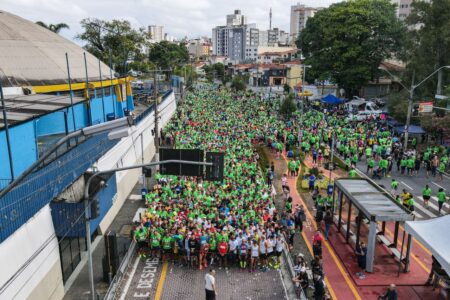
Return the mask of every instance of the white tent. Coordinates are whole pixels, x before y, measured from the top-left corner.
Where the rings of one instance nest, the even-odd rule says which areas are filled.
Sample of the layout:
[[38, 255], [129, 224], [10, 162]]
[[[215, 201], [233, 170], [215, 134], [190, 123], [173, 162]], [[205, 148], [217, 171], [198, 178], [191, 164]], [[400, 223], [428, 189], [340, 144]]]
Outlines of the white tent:
[[405, 222], [405, 230], [409, 233], [427, 248], [433, 255], [447, 273], [450, 274], [450, 232], [449, 234], [450, 226], [450, 215], [445, 216], [422, 221], [409, 221]]

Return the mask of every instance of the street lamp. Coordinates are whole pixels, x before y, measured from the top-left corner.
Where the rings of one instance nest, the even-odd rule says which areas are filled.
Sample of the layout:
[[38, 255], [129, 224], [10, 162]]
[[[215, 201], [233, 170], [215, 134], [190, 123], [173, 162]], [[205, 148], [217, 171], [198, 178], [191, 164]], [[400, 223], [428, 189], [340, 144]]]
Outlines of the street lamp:
[[[416, 88], [417, 88], [439, 71], [445, 68], [450, 70], [450, 65], [446, 65], [448, 66], [443, 66], [437, 69], [420, 82], [418, 84], [414, 85], [414, 74], [410, 89], [408, 88], [400, 81], [399, 80], [399, 84], [409, 92], [408, 107], [406, 124], [405, 126], [404, 145], [403, 147], [406, 152], [408, 141], [408, 137], [410, 124], [411, 114], [413, 102], [414, 92]], [[385, 68], [383, 68], [379, 67], [379, 69], [386, 71], [387, 73], [393, 77], [395, 77], [394, 75]]]

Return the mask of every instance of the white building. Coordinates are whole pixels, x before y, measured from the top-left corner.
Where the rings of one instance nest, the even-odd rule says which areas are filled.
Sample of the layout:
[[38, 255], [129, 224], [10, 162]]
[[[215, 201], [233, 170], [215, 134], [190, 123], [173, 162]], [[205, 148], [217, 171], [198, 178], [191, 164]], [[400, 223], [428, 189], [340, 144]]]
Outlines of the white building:
[[156, 43], [160, 42], [165, 39], [164, 38], [163, 26], [151, 25], [149, 25], [148, 28], [149, 33], [151, 34], [151, 41]]
[[245, 16], [241, 14], [241, 10], [235, 10], [234, 13], [235, 14], [227, 15], [227, 21], [226, 25], [229, 26], [236, 26], [245, 25], [247, 22], [247, 20]]
[[306, 27], [306, 23], [309, 17], [313, 17], [316, 12], [323, 8], [317, 8], [307, 7], [302, 4], [298, 3], [295, 5], [291, 6], [290, 29], [290, 34], [291, 42], [295, 42], [300, 32]]

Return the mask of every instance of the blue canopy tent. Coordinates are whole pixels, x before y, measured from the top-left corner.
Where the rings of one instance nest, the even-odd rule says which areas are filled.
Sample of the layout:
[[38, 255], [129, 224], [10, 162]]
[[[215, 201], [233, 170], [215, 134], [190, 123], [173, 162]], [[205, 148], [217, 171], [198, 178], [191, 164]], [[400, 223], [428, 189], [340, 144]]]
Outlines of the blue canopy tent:
[[[411, 134], [424, 134], [425, 132], [425, 131], [422, 127], [414, 125], [410, 125], [409, 128], [408, 133]], [[406, 130], [404, 126], [396, 126], [394, 130], [400, 134], [405, 133]]]
[[328, 95], [323, 98], [322, 98], [321, 102], [325, 104], [333, 105], [337, 105], [343, 103], [344, 101], [331, 94], [328, 94]]

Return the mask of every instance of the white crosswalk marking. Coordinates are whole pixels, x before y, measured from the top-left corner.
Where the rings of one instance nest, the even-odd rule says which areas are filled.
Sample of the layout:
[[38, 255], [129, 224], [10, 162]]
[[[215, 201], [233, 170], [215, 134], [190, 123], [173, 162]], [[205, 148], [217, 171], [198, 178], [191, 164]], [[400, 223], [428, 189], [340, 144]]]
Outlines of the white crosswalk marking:
[[[419, 201], [415, 201], [415, 209], [421, 210], [419, 211], [422, 212], [432, 218], [436, 217], [438, 215], [436, 215], [420, 204]], [[422, 197], [416, 197], [422, 200], [423, 201]], [[430, 206], [431, 208], [431, 202], [429, 202]]]
[[[433, 213], [428, 209], [421, 205], [416, 201], [416, 206], [420, 206], [422, 211], [423, 209], [428, 216], [432, 217], [436, 217], [439, 215], [437, 215], [438, 209], [439, 211], [438, 204], [438, 200], [436, 196], [432, 196], [430, 200], [429, 201], [429, 207], [435, 211], [436, 213]], [[448, 210], [449, 205], [447, 204], [449, 203], [444, 203], [444, 205], [441, 211], [441, 214], [444, 215], [446, 214], [445, 211]], [[424, 200], [422, 196], [419, 196], [416, 198], [424, 203]]]

